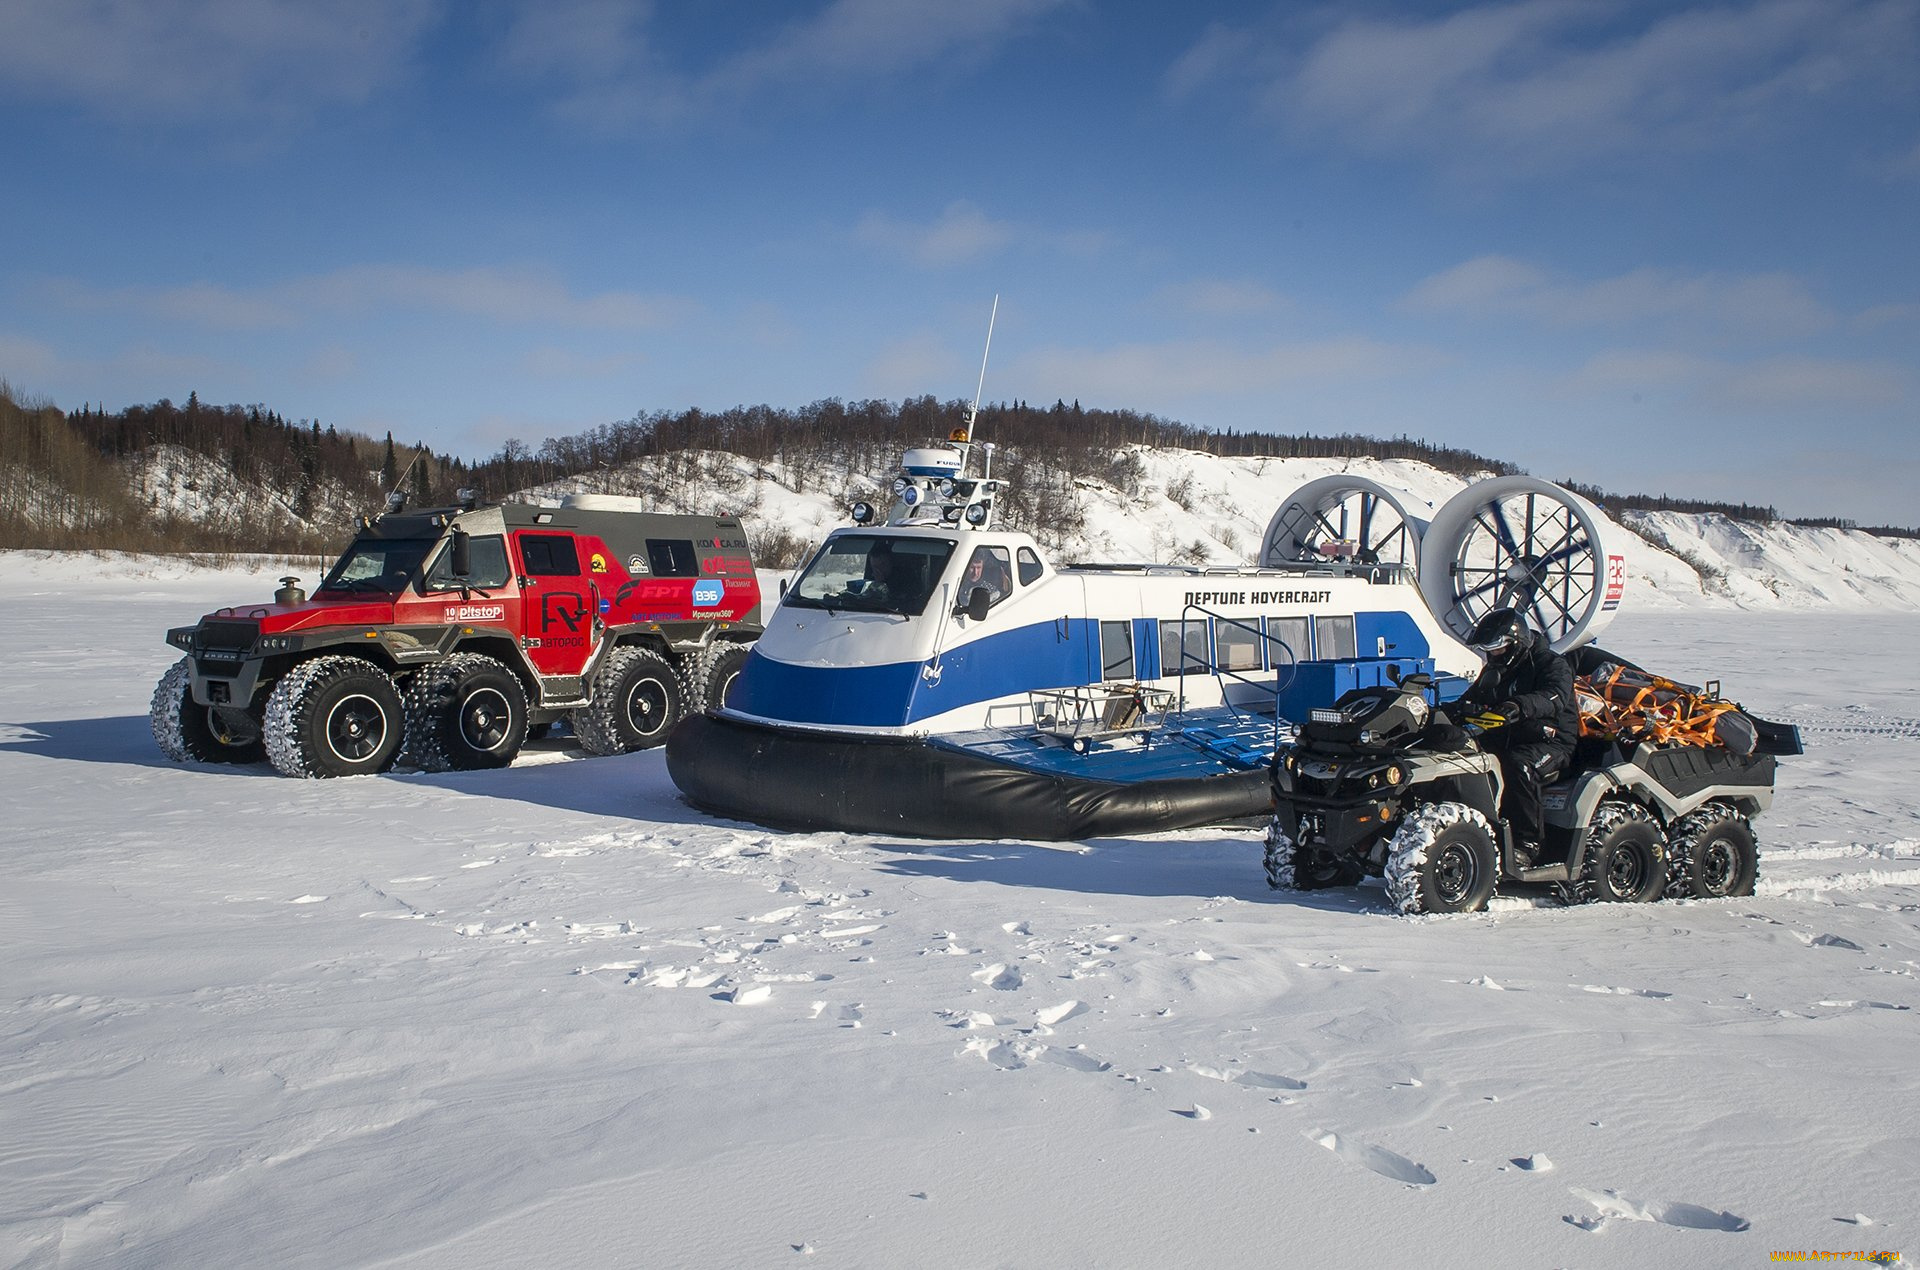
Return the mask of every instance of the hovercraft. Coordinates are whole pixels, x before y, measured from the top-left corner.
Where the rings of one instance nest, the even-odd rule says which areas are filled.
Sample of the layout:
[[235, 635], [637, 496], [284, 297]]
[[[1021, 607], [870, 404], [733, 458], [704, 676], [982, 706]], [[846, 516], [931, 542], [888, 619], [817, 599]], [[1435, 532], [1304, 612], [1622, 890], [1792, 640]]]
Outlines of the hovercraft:
[[1333, 475], [1310, 482], [1282, 501], [1266, 530], [1259, 562], [1244, 567], [1054, 564], [1030, 535], [995, 528], [990, 444], [980, 474], [970, 475], [971, 425], [942, 444], [906, 452], [885, 517], [868, 501], [853, 504], [852, 525], [832, 532], [790, 584], [721, 708], [683, 721], [666, 746], [669, 775], [693, 805], [718, 815], [784, 828], [951, 838], [1085, 839], [1262, 818], [1269, 810], [1266, 767], [1297, 724], [1347, 691], [1417, 673], [1432, 675], [1440, 701], [1462, 693], [1480, 661], [1458, 638], [1489, 608], [1514, 606], [1564, 650], [1589, 642], [1617, 609], [1625, 579], [1622, 558], [1603, 545], [1604, 518], [1580, 496], [1529, 476], [1504, 476], [1471, 484], [1427, 520], [1413, 511], [1428, 506], [1361, 476]]

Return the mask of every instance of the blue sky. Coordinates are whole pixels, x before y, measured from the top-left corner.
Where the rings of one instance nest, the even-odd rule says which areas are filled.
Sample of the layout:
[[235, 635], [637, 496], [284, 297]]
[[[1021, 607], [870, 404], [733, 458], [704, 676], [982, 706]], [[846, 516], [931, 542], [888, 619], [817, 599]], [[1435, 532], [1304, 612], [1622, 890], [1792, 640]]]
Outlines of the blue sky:
[[477, 455], [661, 408], [972, 393], [991, 297], [1002, 296], [987, 397], [1134, 407], [1205, 427], [1419, 436], [1609, 488], [1772, 503], [1787, 513], [1920, 525], [1920, 4], [1907, 0], [1172, 5], [1061, 0], [859, 0], [782, 4], [348, 0], [0, 0], [0, 377], [67, 407], [185, 398], [267, 404], [287, 414]]

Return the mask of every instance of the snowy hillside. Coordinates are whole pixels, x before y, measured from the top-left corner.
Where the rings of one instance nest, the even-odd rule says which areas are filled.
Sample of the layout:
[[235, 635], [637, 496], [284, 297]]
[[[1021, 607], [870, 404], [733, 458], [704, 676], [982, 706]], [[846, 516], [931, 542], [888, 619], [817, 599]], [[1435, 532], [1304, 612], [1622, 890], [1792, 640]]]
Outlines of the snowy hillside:
[[[1060, 844], [778, 833], [693, 812], [669, 783], [660, 750], [592, 760], [544, 740], [506, 771], [293, 782], [266, 769], [173, 766], [147, 735], [147, 696], [172, 657], [161, 632], [220, 604], [270, 593], [277, 565], [210, 571], [148, 558], [0, 552], [0, 635], [15, 657], [0, 685], [0, 943], [0, 1265], [32, 1267], [917, 1266], [1752, 1266], [1775, 1250], [1906, 1251], [1920, 1246], [1920, 1077], [1913, 1062], [1920, 1009], [1920, 676], [1884, 650], [1911, 641], [1909, 614], [1725, 613], [1635, 605], [1609, 631], [1610, 645], [1682, 679], [1718, 678], [1754, 711], [1801, 725], [1808, 753], [1782, 764], [1776, 807], [1760, 820], [1760, 894], [1736, 901], [1561, 907], [1544, 888], [1511, 887], [1485, 915], [1416, 919], [1391, 917], [1380, 888], [1278, 895], [1264, 886], [1256, 832], [1219, 829]], [[1264, 501], [1196, 461], [1252, 517]]]

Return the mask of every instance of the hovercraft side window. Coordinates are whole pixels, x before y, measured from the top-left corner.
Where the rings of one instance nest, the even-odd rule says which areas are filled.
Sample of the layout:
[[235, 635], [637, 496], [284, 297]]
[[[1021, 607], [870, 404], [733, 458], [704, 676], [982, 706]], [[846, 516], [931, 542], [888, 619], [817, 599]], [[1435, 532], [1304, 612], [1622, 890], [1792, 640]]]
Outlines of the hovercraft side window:
[[1102, 680], [1134, 680], [1136, 676], [1131, 622], [1104, 620], [1100, 622], [1100, 639], [1102, 662]]
[[1354, 618], [1350, 615], [1340, 616], [1323, 616], [1315, 619], [1315, 632], [1318, 660], [1351, 660], [1357, 657], [1357, 648]]
[[788, 591], [784, 604], [825, 610], [889, 613], [902, 616], [921, 615], [955, 548], [951, 539], [850, 534], [830, 539]]
[[1162, 620], [1160, 624], [1161, 676], [1207, 673], [1211, 667], [1208, 642], [1208, 623], [1204, 620]]
[[1309, 619], [1302, 617], [1267, 617], [1266, 622], [1268, 667], [1277, 671], [1311, 658]]

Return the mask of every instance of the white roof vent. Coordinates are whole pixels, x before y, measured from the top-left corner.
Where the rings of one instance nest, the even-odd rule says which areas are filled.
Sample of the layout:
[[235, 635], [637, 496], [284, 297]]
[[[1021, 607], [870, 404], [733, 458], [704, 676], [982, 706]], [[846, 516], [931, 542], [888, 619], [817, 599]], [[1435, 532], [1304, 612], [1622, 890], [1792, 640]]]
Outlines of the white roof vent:
[[565, 496], [560, 503], [561, 507], [575, 510], [638, 513], [646, 510], [644, 499], [635, 496], [589, 493], [574, 493]]

